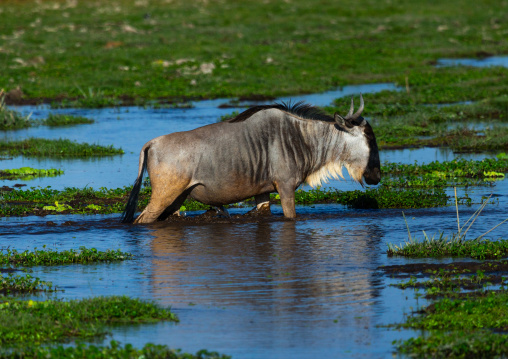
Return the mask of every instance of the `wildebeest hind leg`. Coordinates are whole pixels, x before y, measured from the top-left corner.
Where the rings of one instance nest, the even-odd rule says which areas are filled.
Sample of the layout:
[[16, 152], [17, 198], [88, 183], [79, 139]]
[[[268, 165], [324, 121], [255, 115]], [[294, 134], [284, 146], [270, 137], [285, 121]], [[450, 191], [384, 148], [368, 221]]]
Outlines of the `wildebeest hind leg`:
[[181, 200], [182, 204], [187, 194], [186, 188], [188, 183], [187, 181], [174, 182], [169, 185], [165, 184], [161, 186], [152, 180], [152, 192], [150, 202], [140, 215], [136, 219], [133, 223], [151, 223], [159, 219], [163, 219], [169, 215], [170, 211], [174, 212], [179, 209], [181, 204], [177, 203]]
[[260, 214], [267, 215], [271, 214], [270, 205], [270, 194], [268, 193], [264, 193], [255, 196], [256, 208], [256, 212], [257, 210]]

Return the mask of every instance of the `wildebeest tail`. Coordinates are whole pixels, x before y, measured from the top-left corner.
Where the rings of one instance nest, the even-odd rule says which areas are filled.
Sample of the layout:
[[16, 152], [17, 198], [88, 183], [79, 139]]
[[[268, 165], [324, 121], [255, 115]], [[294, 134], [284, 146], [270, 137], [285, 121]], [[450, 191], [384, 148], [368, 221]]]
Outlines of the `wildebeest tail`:
[[132, 223], [134, 220], [134, 216], [136, 212], [137, 208], [138, 201], [138, 197], [141, 187], [144, 173], [145, 173], [147, 165], [147, 160], [149, 145], [142, 148], [140, 155], [139, 164], [138, 176], [134, 184], [124, 211], [122, 215], [121, 222], [124, 223]]

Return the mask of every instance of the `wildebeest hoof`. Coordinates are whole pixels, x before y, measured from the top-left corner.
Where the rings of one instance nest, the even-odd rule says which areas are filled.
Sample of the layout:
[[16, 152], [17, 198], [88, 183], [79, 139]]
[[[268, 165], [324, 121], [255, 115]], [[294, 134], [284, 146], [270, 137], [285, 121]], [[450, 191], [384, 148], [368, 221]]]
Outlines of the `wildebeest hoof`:
[[217, 206], [219, 207], [216, 207], [217, 214], [223, 216], [227, 218], [229, 218], [231, 217], [229, 213], [226, 208], [222, 206]]
[[252, 216], [254, 217], [263, 216], [270, 216], [271, 214], [270, 205], [269, 203], [265, 203], [258, 207], [256, 207], [251, 210], [244, 215], [248, 216]]

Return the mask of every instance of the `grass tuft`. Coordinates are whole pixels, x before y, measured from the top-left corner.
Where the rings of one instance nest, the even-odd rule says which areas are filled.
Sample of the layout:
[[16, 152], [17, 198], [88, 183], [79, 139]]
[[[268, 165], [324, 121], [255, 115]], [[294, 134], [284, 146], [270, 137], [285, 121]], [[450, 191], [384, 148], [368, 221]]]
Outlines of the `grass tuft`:
[[4, 179], [15, 180], [13, 179], [30, 180], [39, 177], [52, 177], [62, 175], [65, 171], [58, 169], [36, 169], [29, 167], [23, 167], [18, 169], [10, 169], [0, 170], [0, 178]]
[[21, 155], [29, 157], [76, 157], [109, 156], [122, 154], [125, 152], [121, 149], [117, 149], [112, 146], [103, 146], [96, 144], [91, 145], [86, 143], [79, 143], [64, 139], [53, 140], [38, 138], [30, 138], [25, 140], [13, 141], [0, 140], [0, 155], [7, 155], [14, 156]]
[[66, 126], [81, 124], [90, 124], [94, 123], [94, 120], [84, 117], [80, 116], [76, 116], [64, 114], [49, 114], [47, 118], [43, 121], [43, 125], [44, 124], [51, 127]]
[[72, 249], [59, 252], [47, 249], [39, 250], [36, 248], [32, 251], [26, 250], [22, 252], [15, 250], [6, 249], [4, 253], [0, 253], [0, 265], [25, 266], [51, 265], [74, 264], [83, 264], [97, 262], [124, 261], [122, 260], [132, 259], [133, 255], [119, 250], [115, 250], [99, 251], [94, 248], [87, 248], [83, 246], [77, 251]]
[[26, 116], [21, 115], [19, 112], [12, 110], [8, 109], [5, 105], [5, 95], [3, 94], [3, 90], [0, 90], [0, 130], [4, 131], [9, 130], [14, 130], [28, 128], [32, 126], [32, 122], [30, 120], [30, 115]]

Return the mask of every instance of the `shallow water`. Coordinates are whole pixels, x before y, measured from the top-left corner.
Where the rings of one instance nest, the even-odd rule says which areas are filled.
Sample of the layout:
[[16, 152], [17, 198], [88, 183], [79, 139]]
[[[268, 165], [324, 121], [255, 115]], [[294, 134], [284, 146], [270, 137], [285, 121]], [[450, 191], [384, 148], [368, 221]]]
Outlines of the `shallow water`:
[[508, 67], [508, 56], [491, 56], [493, 57], [488, 57], [480, 59], [439, 59], [437, 62], [436, 67], [461, 66], [482, 67], [490, 67], [495, 66]]
[[[76, 249], [84, 245], [102, 250], [119, 248], [134, 254], [135, 259], [121, 263], [43, 267], [35, 267], [33, 275], [49, 281], [65, 290], [49, 296], [68, 299], [104, 295], [126, 295], [155, 301], [174, 310], [181, 320], [178, 324], [169, 323], [116, 327], [104, 343], [113, 339], [140, 347], [149, 341], [190, 352], [205, 348], [231, 355], [235, 358], [295, 358], [328, 357], [384, 358], [393, 356], [392, 341], [418, 335], [412, 331], [388, 329], [385, 325], [401, 322], [406, 314], [425, 304], [424, 300], [416, 301], [411, 290], [402, 291], [389, 285], [395, 282], [381, 273], [378, 266], [440, 260], [416, 260], [386, 257], [387, 243], [399, 244], [407, 239], [407, 230], [400, 210], [356, 210], [337, 205], [297, 206], [298, 220], [284, 221], [280, 206], [272, 206], [273, 215], [269, 220], [180, 224], [160, 223], [148, 226], [120, 225], [119, 215], [81, 216], [77, 215], [15, 218], [0, 218], [0, 247], [21, 250], [46, 247], [59, 250]], [[35, 117], [45, 117], [48, 112], [74, 113], [96, 119], [96, 124], [58, 129], [40, 127], [21, 131], [2, 133], [2, 137], [10, 139], [27, 137], [66, 138], [121, 147], [127, 152], [122, 156], [97, 160], [43, 160], [16, 158], [0, 162], [1, 168], [32, 167], [65, 169], [65, 176], [24, 182], [31, 186], [115, 188], [131, 184], [137, 172], [138, 151], [145, 142], [161, 134], [191, 129], [214, 122], [222, 115], [236, 110], [216, 108], [222, 100], [198, 102], [193, 109], [151, 109], [131, 108], [91, 110], [50, 110], [46, 108], [21, 108]], [[494, 192], [498, 204], [489, 205], [471, 231], [471, 237], [478, 236], [508, 216], [508, 181], [500, 181], [493, 187], [469, 188], [466, 192], [477, 200]], [[412, 232], [421, 238], [421, 229], [431, 234], [437, 229], [450, 233], [456, 230], [455, 207], [404, 211]], [[424, 149], [381, 151], [381, 161], [412, 163], [454, 159], [456, 155], [448, 149]], [[325, 106], [333, 99], [350, 93], [367, 92], [365, 88], [344, 88], [340, 95], [335, 93], [324, 103], [306, 98], [309, 102]], [[342, 189], [358, 189], [349, 181], [341, 182], [331, 181], [330, 185]], [[460, 206], [461, 218], [466, 218], [477, 209]], [[491, 234], [495, 238], [504, 235], [501, 226]], [[249, 209], [232, 209], [231, 214], [244, 213]], [[0, 186], [23, 182], [1, 181]], [[481, 158], [486, 155], [468, 155], [467, 158]], [[459, 188], [459, 196], [467, 190]]]
[[[165, 306], [171, 306], [180, 318], [180, 324], [166, 323], [113, 328], [113, 336], [106, 339], [105, 343], [112, 339], [140, 346], [150, 341], [191, 352], [204, 348], [229, 354], [236, 358], [288, 357], [301, 358], [320, 356], [377, 358], [390, 356], [393, 349], [391, 341], [417, 335], [413, 332], [388, 329], [382, 326], [402, 321], [405, 315], [426, 302], [416, 302], [411, 290], [403, 291], [389, 286], [393, 281], [378, 270], [379, 266], [419, 262], [414, 260], [386, 257], [387, 243], [398, 244], [408, 238], [400, 210], [352, 210], [336, 205], [298, 206], [299, 220], [283, 221], [281, 207], [275, 206], [273, 219], [257, 223], [159, 224], [148, 226], [119, 225], [117, 216], [56, 216], [0, 219], [0, 246], [24, 250], [45, 245], [53, 249], [63, 250], [84, 245], [102, 250], [117, 248], [134, 253], [135, 259], [121, 263], [34, 268], [33, 275], [51, 281], [66, 291], [52, 296], [66, 299], [103, 295], [126, 295], [154, 300]], [[411, 231], [421, 237], [420, 230], [426, 229], [431, 235], [434, 227], [449, 232], [455, 229], [455, 208], [405, 211]], [[495, 218], [508, 216], [504, 205], [488, 206], [482, 220], [475, 224], [472, 235], [478, 235], [494, 225]], [[461, 207], [463, 219], [472, 213], [474, 209]], [[47, 221], [54, 221], [57, 226], [46, 226]], [[503, 231], [496, 230], [494, 237], [501, 235]], [[232, 210], [240, 214], [246, 210]]]

